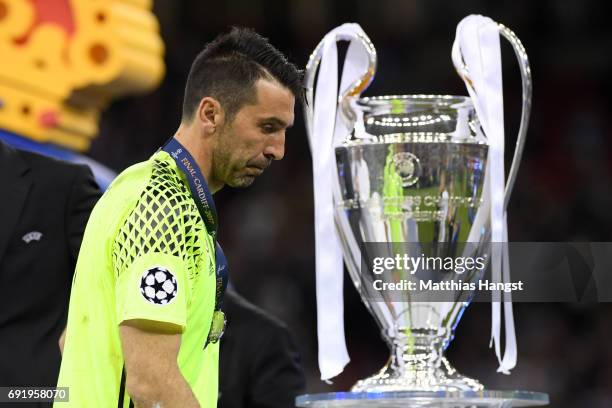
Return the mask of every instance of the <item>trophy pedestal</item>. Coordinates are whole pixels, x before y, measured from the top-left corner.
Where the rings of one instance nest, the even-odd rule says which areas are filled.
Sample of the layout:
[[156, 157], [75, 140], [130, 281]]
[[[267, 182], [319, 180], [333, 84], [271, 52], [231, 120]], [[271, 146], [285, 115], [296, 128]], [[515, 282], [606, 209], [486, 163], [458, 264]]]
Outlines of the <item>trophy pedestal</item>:
[[436, 336], [426, 336], [417, 334], [412, 336], [413, 340], [412, 345], [408, 347], [396, 338], [394, 340], [394, 347], [388, 362], [376, 375], [360, 380], [352, 387], [351, 392], [373, 393], [405, 391], [484, 391], [484, 386], [476, 380], [463, 375], [453, 368], [443, 355], [442, 344], [447, 338]]
[[346, 392], [311, 394], [299, 396], [296, 400], [296, 407], [330, 408], [341, 407], [345, 408], [352, 407], [381, 407], [392, 408], [433, 407], [456, 408], [469, 408], [492, 407], [503, 408], [541, 406], [548, 405], [549, 399], [547, 394], [527, 391], [500, 391], [484, 390], [482, 391], [439, 391], [421, 392], [413, 391], [391, 392]]

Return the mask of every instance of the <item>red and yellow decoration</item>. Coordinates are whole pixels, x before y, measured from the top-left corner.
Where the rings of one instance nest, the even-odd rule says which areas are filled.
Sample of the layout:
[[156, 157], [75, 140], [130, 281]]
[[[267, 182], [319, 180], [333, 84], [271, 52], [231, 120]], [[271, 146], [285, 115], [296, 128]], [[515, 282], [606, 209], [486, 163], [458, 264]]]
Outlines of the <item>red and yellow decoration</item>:
[[157, 20], [151, 12], [151, 0], [0, 0], [0, 128], [42, 142], [52, 142], [74, 150], [85, 151], [97, 133], [99, 113], [114, 97], [151, 90], [157, 86], [164, 74], [163, 54], [164, 50]]

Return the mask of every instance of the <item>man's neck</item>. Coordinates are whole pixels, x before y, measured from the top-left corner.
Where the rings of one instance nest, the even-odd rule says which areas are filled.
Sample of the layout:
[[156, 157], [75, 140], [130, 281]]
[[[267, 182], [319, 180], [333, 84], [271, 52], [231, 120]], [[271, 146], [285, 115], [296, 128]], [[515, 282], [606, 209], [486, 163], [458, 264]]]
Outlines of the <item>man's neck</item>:
[[196, 162], [206, 180], [209, 190], [213, 194], [222, 188], [223, 184], [214, 180], [212, 174], [213, 163], [212, 162], [212, 150], [210, 145], [204, 138], [196, 136], [194, 129], [187, 125], [181, 124], [174, 136], [176, 140], [187, 149]]

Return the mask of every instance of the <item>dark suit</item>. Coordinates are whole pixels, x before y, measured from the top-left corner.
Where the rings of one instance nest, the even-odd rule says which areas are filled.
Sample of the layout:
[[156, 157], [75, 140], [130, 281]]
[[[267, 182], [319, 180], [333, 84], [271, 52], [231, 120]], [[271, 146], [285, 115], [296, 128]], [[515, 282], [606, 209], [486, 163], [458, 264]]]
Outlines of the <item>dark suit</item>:
[[301, 367], [299, 354], [285, 325], [251, 304], [232, 290], [228, 290], [224, 299], [223, 308], [228, 320], [227, 330], [221, 340], [220, 351], [220, 380], [219, 384], [220, 394], [218, 408], [280, 408], [295, 407], [294, 398], [305, 390], [305, 378]]
[[100, 193], [87, 166], [77, 165], [14, 149], [0, 141], [0, 386], [18, 385], [25, 386], [55, 386], [60, 366], [58, 339], [66, 323], [70, 287], [81, 241], [88, 217]]

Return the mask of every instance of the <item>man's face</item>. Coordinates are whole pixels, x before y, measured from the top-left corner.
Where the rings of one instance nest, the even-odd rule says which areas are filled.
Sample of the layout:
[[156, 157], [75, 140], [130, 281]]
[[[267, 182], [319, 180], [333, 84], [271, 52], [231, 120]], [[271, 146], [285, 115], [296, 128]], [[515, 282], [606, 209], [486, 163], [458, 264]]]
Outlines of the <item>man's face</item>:
[[213, 152], [213, 177], [217, 180], [232, 187], [246, 187], [252, 184], [256, 176], [260, 175], [270, 164], [272, 160], [279, 160], [284, 157], [285, 130], [294, 124], [294, 103], [295, 99], [291, 91], [277, 82], [264, 79], [260, 79], [255, 83], [256, 103], [243, 106], [235, 115], [232, 121], [223, 125], [219, 131]]

